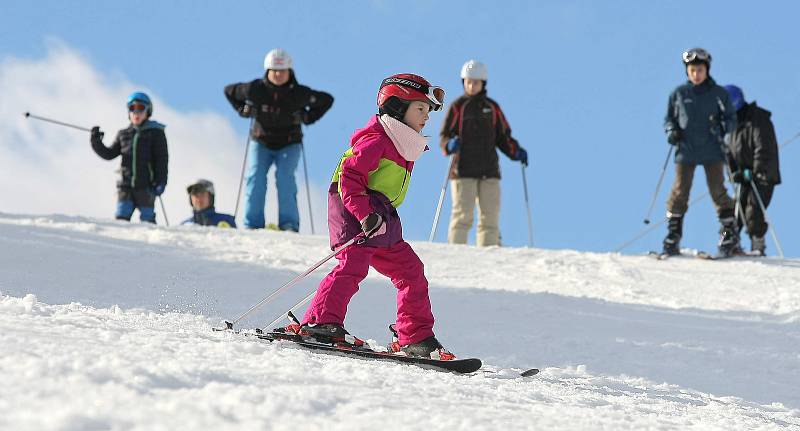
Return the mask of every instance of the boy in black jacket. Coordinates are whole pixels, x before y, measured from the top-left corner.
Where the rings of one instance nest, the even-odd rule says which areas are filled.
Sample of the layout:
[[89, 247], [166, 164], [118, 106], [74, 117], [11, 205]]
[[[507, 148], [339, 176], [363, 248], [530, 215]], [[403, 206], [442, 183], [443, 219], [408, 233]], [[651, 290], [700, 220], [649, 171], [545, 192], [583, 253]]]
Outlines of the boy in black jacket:
[[[740, 184], [739, 201], [744, 212], [744, 218], [751, 241], [751, 249], [754, 254], [764, 256], [766, 247], [764, 237], [768, 227], [754, 191], [758, 193], [766, 207], [770, 204], [775, 185], [782, 183], [779, 168], [778, 145], [770, 112], [757, 106], [755, 102], [747, 103], [741, 89], [733, 84], [725, 87], [737, 112], [737, 127], [730, 145], [729, 161], [734, 182]], [[743, 228], [740, 216], [739, 229]]]
[[109, 148], [102, 143], [104, 134], [97, 125], [91, 131], [91, 144], [94, 151], [103, 159], [110, 160], [122, 155], [120, 173], [121, 177], [117, 182], [118, 196], [116, 219], [129, 221], [135, 209], [139, 209], [141, 222], [156, 223], [154, 204], [155, 198], [163, 193], [167, 184], [168, 164], [167, 140], [164, 131], [165, 126], [150, 119], [153, 109], [151, 100], [145, 93], [135, 92], [129, 96], [127, 103], [129, 117], [131, 124], [127, 128], [120, 130]]

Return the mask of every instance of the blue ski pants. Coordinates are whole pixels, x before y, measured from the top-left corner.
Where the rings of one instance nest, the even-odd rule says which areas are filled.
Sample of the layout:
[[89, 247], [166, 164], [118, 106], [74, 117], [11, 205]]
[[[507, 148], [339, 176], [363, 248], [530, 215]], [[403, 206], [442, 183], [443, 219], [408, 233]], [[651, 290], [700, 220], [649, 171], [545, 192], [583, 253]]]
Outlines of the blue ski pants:
[[252, 229], [265, 228], [265, 207], [267, 188], [267, 174], [271, 165], [276, 165], [276, 184], [278, 199], [278, 227], [283, 230], [299, 231], [299, 215], [297, 201], [297, 186], [295, 178], [295, 173], [301, 154], [301, 143], [292, 144], [278, 150], [272, 150], [256, 141], [251, 141], [248, 150], [248, 167], [246, 175], [244, 227]]

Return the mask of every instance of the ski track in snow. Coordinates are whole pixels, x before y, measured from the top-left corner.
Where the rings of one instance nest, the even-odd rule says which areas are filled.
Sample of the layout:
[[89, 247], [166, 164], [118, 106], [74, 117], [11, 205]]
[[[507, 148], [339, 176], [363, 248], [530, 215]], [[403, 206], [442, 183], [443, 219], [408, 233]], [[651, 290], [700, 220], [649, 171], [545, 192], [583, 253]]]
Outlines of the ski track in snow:
[[[459, 355], [480, 357], [496, 373], [461, 376], [404, 365], [316, 354], [281, 343], [265, 343], [209, 330], [223, 317], [232, 318], [326, 254], [327, 237], [182, 227], [166, 228], [65, 216], [0, 215], [0, 430], [352, 429], [399, 428], [426, 429], [800, 429], [800, 261], [746, 258], [720, 262], [676, 258], [661, 262], [646, 257], [531, 249], [487, 249], [412, 242], [425, 263], [440, 340]], [[347, 324], [352, 333], [384, 343], [394, 314], [394, 289], [388, 281], [372, 273], [351, 305]], [[330, 262], [245, 325], [263, 325], [308, 293], [332, 266]], [[534, 366], [544, 369], [537, 377], [513, 378], [520, 369]]]

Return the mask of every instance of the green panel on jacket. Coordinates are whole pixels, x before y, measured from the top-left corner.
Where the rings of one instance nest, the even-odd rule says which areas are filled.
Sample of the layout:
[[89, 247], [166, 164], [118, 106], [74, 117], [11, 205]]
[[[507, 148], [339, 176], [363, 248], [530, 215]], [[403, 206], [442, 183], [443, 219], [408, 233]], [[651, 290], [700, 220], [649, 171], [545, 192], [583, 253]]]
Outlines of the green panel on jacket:
[[[405, 167], [400, 166], [394, 162], [390, 160], [382, 158], [377, 168], [369, 173], [368, 178], [368, 188], [383, 194], [389, 198], [394, 208], [400, 207], [405, 197], [410, 181], [410, 174]], [[348, 158], [353, 156], [352, 147], [343, 154], [331, 180], [332, 183], [338, 183], [338, 190], [341, 195], [341, 184], [339, 180], [341, 175], [343, 162]]]

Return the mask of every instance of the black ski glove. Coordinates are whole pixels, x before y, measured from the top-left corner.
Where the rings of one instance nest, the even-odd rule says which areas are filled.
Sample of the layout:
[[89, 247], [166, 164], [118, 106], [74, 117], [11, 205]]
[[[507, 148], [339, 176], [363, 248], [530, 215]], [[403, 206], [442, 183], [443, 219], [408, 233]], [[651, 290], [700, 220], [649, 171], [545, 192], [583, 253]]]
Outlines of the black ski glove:
[[306, 124], [306, 125], [310, 124], [309, 118], [308, 116], [308, 112], [304, 110], [300, 110], [302, 111], [297, 111], [293, 113], [293, 118], [294, 124], [298, 125], [301, 124]]
[[245, 118], [254, 117], [258, 114], [255, 106], [251, 101], [246, 101], [244, 105], [238, 109], [238, 114], [239, 112], [240, 117]]
[[386, 233], [386, 226], [383, 219], [378, 213], [372, 213], [360, 221], [361, 226], [362, 230], [367, 238], [369, 238], [380, 235]]
[[676, 145], [683, 139], [683, 135], [681, 130], [679, 129], [674, 129], [669, 132], [667, 136], [667, 140], [670, 145]]
[[755, 182], [759, 184], [759, 185], [766, 186], [771, 184], [770, 181], [767, 176], [766, 173], [762, 172], [755, 172], [754, 174], [754, 178]]
[[104, 136], [104, 132], [101, 132], [99, 126], [94, 126], [91, 130], [90, 134], [91, 132], [90, 142], [94, 145], [98, 145], [98, 144], [102, 145], [102, 141]]
[[151, 189], [151, 193], [155, 196], [160, 196], [164, 193], [166, 185], [167, 184], [156, 184], [158, 185], [154, 185]]
[[737, 171], [733, 173], [732, 178], [733, 182], [741, 184], [748, 184], [752, 178], [752, 171], [749, 169], [745, 169], [741, 171]]

